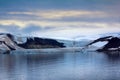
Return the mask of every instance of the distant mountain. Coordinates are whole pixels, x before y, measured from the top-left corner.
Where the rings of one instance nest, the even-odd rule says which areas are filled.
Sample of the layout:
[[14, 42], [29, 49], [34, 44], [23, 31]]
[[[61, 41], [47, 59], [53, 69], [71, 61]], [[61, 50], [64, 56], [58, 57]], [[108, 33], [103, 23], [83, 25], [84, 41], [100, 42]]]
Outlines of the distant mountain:
[[85, 39], [83, 38], [79, 38], [76, 40], [77, 39], [73, 40], [68, 40], [52, 39], [48, 38], [32, 37], [24, 37], [13, 35], [9, 33], [1, 33], [0, 36], [0, 51], [9, 51], [13, 50], [26, 49], [35, 49], [50, 48], [56, 48], [71, 47], [78, 47], [93, 46], [93, 48], [96, 48], [96, 50], [101, 51], [99, 50], [103, 51], [108, 50], [112, 50], [114, 49], [119, 50], [120, 46], [120, 34], [118, 33], [113, 33], [101, 34], [94, 36], [94, 40], [93, 38], [90, 38], [90, 36]]
[[8, 50], [11, 50], [22, 49], [22, 48], [18, 46], [16, 42], [14, 40], [14, 36], [8, 33], [1, 33], [0, 36], [0, 49], [3, 49], [2, 47], [4, 47], [4, 49]]
[[65, 43], [61, 43], [56, 40], [52, 39], [47, 39], [36, 37], [28, 37], [26, 42], [21, 44], [18, 44], [18, 46], [19, 46], [26, 49], [34, 49], [47, 48], [56, 48], [65, 47], [64, 44]]
[[35, 37], [20, 37], [7, 33], [1, 33], [0, 36], [0, 51], [3, 50], [7, 50], [8, 51], [12, 50], [25, 49], [33, 49], [48, 48], [54, 48], [65, 47], [64, 43], [61, 43], [56, 40], [52, 39], [43, 38]]
[[113, 33], [108, 33], [100, 34], [99, 33], [100, 37], [111, 36], [116, 37], [120, 37], [120, 32], [115, 32]]
[[85, 41], [94, 40], [101, 37], [111, 36], [116, 37], [120, 37], [120, 32], [115, 32], [113, 33], [108, 33], [98, 34], [88, 35], [90, 34], [80, 36], [76, 36], [72, 38], [73, 40], [80, 41]]
[[[117, 32], [116, 34], [107, 34], [103, 35], [106, 37], [101, 37], [95, 40], [94, 40], [87, 45], [86, 46], [94, 45], [95, 44], [99, 42], [108, 42], [104, 44], [99, 48], [98, 47], [97, 51], [120, 51], [120, 36]], [[110, 35], [108, 36], [105, 35]], [[97, 46], [98, 46], [98, 45], [97, 44]]]

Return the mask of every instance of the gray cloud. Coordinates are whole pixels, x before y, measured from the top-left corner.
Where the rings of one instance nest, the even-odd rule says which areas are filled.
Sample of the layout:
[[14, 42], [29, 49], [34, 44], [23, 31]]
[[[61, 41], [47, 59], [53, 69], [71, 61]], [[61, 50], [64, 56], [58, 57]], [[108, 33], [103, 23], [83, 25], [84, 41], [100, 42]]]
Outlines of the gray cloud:
[[21, 28], [15, 25], [0, 25], [0, 30], [6, 32], [7, 33], [20, 34], [30, 34], [34, 32], [40, 32], [49, 30], [56, 29], [53, 27], [42, 27], [35, 25], [29, 25], [23, 28]]
[[[88, 34], [92, 32], [94, 33], [101, 32], [101, 33], [109, 31], [120, 31], [119, 29], [120, 25], [119, 23], [120, 19], [120, 11], [119, 9], [120, 5], [120, 0], [10, 0], [0, 0], [0, 31], [3, 32], [9, 32], [17, 34], [21, 33], [22, 34], [31, 34], [36, 32], [47, 36], [57, 36], [59, 35], [67, 37], [65, 35], [73, 36], [79, 34], [78, 36], [82, 33]], [[59, 31], [59, 34], [55, 34], [58, 33]]]

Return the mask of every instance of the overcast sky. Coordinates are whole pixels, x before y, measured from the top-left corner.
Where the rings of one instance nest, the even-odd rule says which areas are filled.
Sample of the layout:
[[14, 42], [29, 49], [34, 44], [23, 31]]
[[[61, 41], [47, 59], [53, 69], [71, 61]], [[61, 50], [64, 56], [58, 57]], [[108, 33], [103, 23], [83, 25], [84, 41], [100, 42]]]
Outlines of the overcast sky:
[[8, 32], [13, 33], [19, 35], [39, 36], [43, 37], [60, 38], [71, 38], [79, 37], [85, 35], [99, 34], [103, 33], [114, 32], [120, 32], [120, 0], [0, 0], [0, 32]]

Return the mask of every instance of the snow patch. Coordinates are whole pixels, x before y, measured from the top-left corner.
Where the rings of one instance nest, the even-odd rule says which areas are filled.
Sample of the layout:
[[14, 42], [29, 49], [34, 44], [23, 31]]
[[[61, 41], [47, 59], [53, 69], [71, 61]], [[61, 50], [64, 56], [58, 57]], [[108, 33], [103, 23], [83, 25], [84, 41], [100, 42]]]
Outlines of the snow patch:
[[100, 48], [107, 44], [109, 42], [106, 41], [104, 42], [99, 42], [92, 44], [92, 45]]

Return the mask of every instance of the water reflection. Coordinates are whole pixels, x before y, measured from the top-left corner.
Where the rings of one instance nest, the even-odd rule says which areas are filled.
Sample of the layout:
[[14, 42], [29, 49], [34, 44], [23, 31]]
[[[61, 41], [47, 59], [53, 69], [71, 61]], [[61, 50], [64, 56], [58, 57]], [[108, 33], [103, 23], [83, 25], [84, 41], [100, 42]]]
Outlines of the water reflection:
[[114, 60], [120, 60], [120, 51], [113, 51], [109, 52], [104, 52], [104, 54], [109, 58], [107, 59]]
[[23, 54], [25, 53], [17, 54], [19, 53], [13, 54], [5, 54], [7, 55], [0, 54], [0, 72], [1, 70], [0, 76], [0, 80], [119, 80], [120, 78], [120, 63], [119, 59], [120, 59], [119, 55], [117, 53], [114, 57], [113, 54], [100, 53], [94, 52], [89, 52], [83, 53], [77, 52], [65, 53], [61, 52], [63, 53], [44, 53], [34, 54], [36, 53], [30, 54]]

